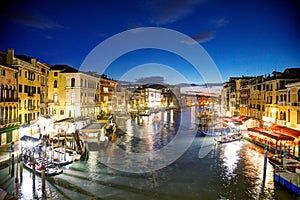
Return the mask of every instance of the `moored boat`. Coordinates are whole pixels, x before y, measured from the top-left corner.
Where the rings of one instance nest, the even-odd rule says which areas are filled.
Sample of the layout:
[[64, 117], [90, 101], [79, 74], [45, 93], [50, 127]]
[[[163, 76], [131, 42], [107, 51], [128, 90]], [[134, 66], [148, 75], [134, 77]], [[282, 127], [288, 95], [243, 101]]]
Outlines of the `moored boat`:
[[233, 135], [222, 136], [221, 138], [215, 139], [216, 142], [221, 143], [227, 143], [241, 140], [243, 138], [241, 134], [231, 134]]
[[[41, 175], [43, 167], [44, 167], [45, 171], [45, 175], [48, 176], [53, 176], [58, 175], [63, 173], [63, 169], [62, 169], [47, 161], [43, 162], [38, 162], [40, 161], [36, 162], [35, 163], [35, 170], [36, 174]], [[32, 164], [33, 166], [33, 162], [28, 161], [24, 160], [24, 165], [28, 170], [32, 171], [33, 169]]]

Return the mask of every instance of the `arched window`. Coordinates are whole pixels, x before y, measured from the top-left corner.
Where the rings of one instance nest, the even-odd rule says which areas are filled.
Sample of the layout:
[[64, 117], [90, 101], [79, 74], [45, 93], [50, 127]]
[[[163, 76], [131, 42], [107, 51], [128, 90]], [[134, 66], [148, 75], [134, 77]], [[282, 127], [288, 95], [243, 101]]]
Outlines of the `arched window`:
[[54, 80], [54, 88], [57, 88], [57, 80]]
[[290, 102], [290, 91], [288, 91], [288, 102]]
[[300, 102], [300, 90], [299, 88], [297, 94], [298, 102]]
[[75, 87], [75, 78], [72, 78], [71, 81], [71, 87]]

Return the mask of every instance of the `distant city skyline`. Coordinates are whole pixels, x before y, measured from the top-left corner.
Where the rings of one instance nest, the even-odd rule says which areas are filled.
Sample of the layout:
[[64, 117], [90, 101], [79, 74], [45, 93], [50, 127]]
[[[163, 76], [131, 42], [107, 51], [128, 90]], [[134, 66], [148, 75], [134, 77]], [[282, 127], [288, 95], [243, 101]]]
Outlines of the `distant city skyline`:
[[[52, 65], [59, 64], [66, 64], [75, 68], [79, 69], [83, 61], [94, 48], [102, 42], [116, 34], [135, 28], [144, 27], [160, 27], [178, 31], [194, 39], [185, 43], [192, 45], [197, 42], [205, 49], [221, 73], [223, 83], [233, 76], [249, 76], [269, 74], [273, 71], [282, 71], [287, 68], [300, 67], [300, 30], [299, 26], [300, 22], [299, 6], [296, 1], [271, 0], [237, 1], [230, 0], [225, 2], [220, 0], [155, 1], [76, 1], [71, 3], [67, 1], [30, 1], [22, 2], [13, 0], [9, 2], [1, 2], [1, 21], [2, 37], [0, 38], [1, 50], [6, 52], [8, 48], [15, 48], [15, 53], [38, 58], [39, 61], [48, 63]], [[162, 76], [165, 82], [171, 84], [181, 83], [180, 75], [190, 79], [186, 82], [200, 84], [204, 81], [183, 59], [166, 52], [147, 49], [128, 53], [122, 56], [108, 67], [106, 72], [110, 78], [119, 79], [127, 79], [134, 81], [140, 78], [155, 76]], [[152, 64], [163, 67], [163, 71], [142, 70], [143, 74], [129, 73], [131, 69], [136, 69], [142, 65], [145, 69], [150, 69]], [[180, 76], [168, 75], [168, 69], [175, 71]]]

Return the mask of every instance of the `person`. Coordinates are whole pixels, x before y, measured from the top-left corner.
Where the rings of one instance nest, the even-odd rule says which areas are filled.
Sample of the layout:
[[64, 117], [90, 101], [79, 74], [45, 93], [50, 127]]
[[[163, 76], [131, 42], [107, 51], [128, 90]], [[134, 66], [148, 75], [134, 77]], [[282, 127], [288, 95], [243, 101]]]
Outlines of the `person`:
[[14, 142], [11, 142], [11, 152], [14, 152]]

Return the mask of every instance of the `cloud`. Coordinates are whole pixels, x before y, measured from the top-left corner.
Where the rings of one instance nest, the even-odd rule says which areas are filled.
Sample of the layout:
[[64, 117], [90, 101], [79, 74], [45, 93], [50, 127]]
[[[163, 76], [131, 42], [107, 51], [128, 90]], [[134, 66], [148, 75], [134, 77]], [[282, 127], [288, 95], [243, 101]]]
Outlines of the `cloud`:
[[43, 18], [31, 15], [30, 15], [19, 13], [15, 14], [13, 14], [12, 17], [13, 20], [28, 27], [45, 30], [46, 29], [62, 28], [65, 26], [60, 25], [60, 24], [48, 19]]
[[136, 80], [137, 83], [148, 84], [165, 84], [165, 80], [164, 77], [158, 76], [151, 76], [149, 77], [143, 77]]
[[215, 33], [213, 32], [202, 32], [198, 34], [197, 34], [191, 38], [184, 41], [182, 42], [184, 43], [192, 45], [195, 44], [199, 43], [203, 43], [211, 40], [215, 38], [214, 37]]
[[154, 13], [155, 17], [151, 22], [157, 25], [162, 25], [174, 22], [194, 12], [196, 6], [202, 2], [204, 1], [202, 0], [152, 0], [154, 1], [150, 1], [146, 4], [150, 10]]
[[211, 20], [211, 23], [217, 28], [223, 27], [224, 26], [228, 24], [230, 22], [224, 18], [219, 18], [221, 19], [217, 19]]

